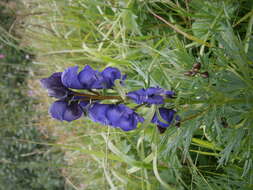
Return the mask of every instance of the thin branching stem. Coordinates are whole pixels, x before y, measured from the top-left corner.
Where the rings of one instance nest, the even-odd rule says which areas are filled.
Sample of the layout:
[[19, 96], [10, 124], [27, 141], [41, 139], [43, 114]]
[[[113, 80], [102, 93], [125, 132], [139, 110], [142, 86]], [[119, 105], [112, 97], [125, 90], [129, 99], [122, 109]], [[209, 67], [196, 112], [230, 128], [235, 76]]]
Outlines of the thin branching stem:
[[77, 96], [81, 96], [85, 98], [85, 99], [94, 100], [110, 100], [114, 99], [118, 100], [122, 100], [123, 99], [119, 96], [107, 96], [99, 95], [95, 95], [84, 93], [82, 93], [74, 92], [74, 95]]

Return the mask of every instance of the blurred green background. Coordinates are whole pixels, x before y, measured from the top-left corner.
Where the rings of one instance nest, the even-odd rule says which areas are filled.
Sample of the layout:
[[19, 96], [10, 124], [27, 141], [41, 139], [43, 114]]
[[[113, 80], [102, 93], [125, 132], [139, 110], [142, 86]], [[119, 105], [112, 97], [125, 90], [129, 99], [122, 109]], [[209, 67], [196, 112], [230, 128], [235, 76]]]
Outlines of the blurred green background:
[[44, 134], [38, 129], [36, 122], [39, 112], [36, 112], [35, 107], [39, 100], [34, 96], [32, 91], [28, 87], [28, 81], [31, 77], [34, 68], [32, 65], [32, 56], [29, 52], [27, 47], [20, 47], [20, 40], [22, 36], [18, 35], [15, 31], [11, 34], [9, 32], [17, 17], [16, 12], [18, 7], [22, 7], [21, 3], [17, 1], [1, 1], [0, 6], [0, 53], [2, 57], [0, 60], [0, 107], [1, 107], [0, 122], [0, 189], [5, 190], [10, 190], [15, 189], [19, 190], [38, 189], [64, 189], [65, 185], [64, 179], [60, 173], [60, 167], [64, 164], [63, 155], [60, 149], [54, 149], [42, 143], [51, 143], [56, 140]]

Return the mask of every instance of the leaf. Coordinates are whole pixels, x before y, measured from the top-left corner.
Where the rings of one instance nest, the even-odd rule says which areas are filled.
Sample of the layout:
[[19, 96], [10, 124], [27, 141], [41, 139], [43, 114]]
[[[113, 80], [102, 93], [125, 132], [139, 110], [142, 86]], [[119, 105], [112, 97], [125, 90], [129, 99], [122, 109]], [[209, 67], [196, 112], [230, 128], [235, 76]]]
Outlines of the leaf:
[[126, 93], [124, 89], [121, 84], [121, 79], [118, 79], [114, 81], [115, 87], [117, 91], [123, 100], [127, 99], [126, 98]]
[[223, 150], [214, 144], [207, 141], [196, 138], [192, 138], [192, 142], [197, 144], [198, 146], [214, 150], [218, 150], [220, 151]]
[[136, 34], [142, 35], [141, 34], [141, 33], [139, 29], [139, 27], [136, 20], [137, 20], [138, 17], [130, 10], [124, 10], [122, 14], [122, 18], [124, 25], [126, 28], [127, 29], [132, 32]]

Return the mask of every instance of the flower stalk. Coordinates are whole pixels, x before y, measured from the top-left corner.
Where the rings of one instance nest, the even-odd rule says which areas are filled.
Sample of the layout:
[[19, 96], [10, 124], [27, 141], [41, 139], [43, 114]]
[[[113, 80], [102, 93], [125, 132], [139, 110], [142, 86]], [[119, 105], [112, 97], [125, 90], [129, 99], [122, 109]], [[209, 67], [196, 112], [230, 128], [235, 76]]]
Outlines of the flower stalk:
[[92, 100], [119, 100], [123, 101], [123, 99], [119, 96], [110, 96], [104, 95], [106, 96], [100, 95], [94, 95], [83, 93], [74, 92], [74, 96], [81, 96], [85, 98], [85, 99]]
[[[167, 98], [173, 99], [175, 95], [174, 91], [169, 91], [159, 87], [151, 87], [144, 89], [144, 88], [126, 93], [121, 86], [126, 78], [126, 75], [122, 75], [118, 69], [113, 67], [107, 67], [101, 72], [95, 70], [87, 64], [79, 73], [78, 70], [78, 66], [70, 67], [64, 70], [64, 72], [53, 73], [50, 77], [41, 79], [42, 86], [47, 89], [49, 96], [59, 99], [53, 103], [49, 109], [50, 115], [55, 119], [62, 121], [66, 121], [70, 122], [79, 118], [83, 115], [87, 115], [92, 121], [122, 129], [124, 131], [134, 130], [138, 124], [144, 122], [144, 118], [136, 112], [138, 108], [144, 107], [149, 107], [152, 105], [160, 105], [159, 108], [150, 115], [150, 120], [146, 120], [146, 123], [151, 122], [160, 127], [165, 128], [169, 127], [178, 117], [175, 110], [160, 107], [165, 104]], [[117, 90], [118, 94], [112, 94], [102, 95], [105, 89]], [[138, 105], [133, 108], [128, 107], [128, 101], [129, 101]], [[108, 103], [104, 103], [103, 100], [116, 100]], [[76, 90], [86, 90], [87, 93], [78, 91]]]

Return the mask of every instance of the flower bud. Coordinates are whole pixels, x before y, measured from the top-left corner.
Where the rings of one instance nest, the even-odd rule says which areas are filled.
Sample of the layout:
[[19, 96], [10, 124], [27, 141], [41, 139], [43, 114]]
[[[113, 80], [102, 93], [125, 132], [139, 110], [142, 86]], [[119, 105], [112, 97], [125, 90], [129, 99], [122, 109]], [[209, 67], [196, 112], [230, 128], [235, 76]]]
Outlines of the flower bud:
[[209, 74], [206, 70], [206, 72], [201, 73], [201, 76], [204, 78], [209, 78]]
[[199, 71], [201, 68], [201, 63], [196, 63], [193, 65], [193, 70], [196, 71], [194, 70]]
[[157, 128], [160, 134], [162, 134], [168, 129], [163, 127], [162, 127], [158, 125], [157, 124]]

